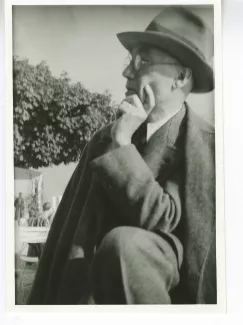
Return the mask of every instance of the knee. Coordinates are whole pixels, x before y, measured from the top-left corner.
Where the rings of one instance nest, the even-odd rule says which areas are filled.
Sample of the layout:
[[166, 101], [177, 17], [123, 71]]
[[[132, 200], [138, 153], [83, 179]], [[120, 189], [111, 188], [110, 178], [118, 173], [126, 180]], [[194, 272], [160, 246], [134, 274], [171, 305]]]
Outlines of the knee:
[[118, 227], [113, 229], [104, 237], [98, 250], [97, 251], [97, 255], [101, 256], [105, 256], [107, 255], [110, 259], [118, 257], [122, 255], [128, 257], [132, 255], [134, 259], [134, 254], [137, 249], [142, 246], [145, 238], [141, 233], [143, 230], [133, 227], [128, 227], [124, 226], [122, 227]]

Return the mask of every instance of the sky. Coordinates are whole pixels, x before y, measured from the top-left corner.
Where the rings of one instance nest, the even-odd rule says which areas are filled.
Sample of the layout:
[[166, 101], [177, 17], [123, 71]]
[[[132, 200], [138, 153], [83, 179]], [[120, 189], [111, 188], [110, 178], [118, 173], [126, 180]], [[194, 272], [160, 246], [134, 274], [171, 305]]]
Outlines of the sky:
[[[93, 92], [103, 92], [108, 89], [111, 93], [114, 101], [120, 103], [124, 98], [126, 80], [122, 77], [122, 73], [127, 55], [127, 52], [118, 41], [116, 34], [125, 31], [141, 31], [145, 29], [153, 18], [160, 12], [161, 7], [157, 6], [14, 6], [13, 13], [13, 54], [23, 58], [28, 58], [30, 63], [37, 64], [43, 60], [47, 62], [53, 74], [58, 77], [63, 71], [67, 72], [73, 82], [79, 81], [88, 89]], [[214, 124], [214, 92], [204, 95], [189, 95], [188, 102], [193, 110], [210, 123]], [[200, 14], [213, 30], [213, 14], [211, 10], [206, 8], [200, 8]]]

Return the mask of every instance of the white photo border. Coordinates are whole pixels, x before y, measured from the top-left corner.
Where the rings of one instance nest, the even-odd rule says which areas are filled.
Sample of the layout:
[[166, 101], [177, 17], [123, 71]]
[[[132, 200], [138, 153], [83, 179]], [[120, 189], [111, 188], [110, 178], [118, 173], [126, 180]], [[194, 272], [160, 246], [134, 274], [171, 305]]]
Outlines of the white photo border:
[[[133, 1], [132, 5], [170, 5], [174, 4], [193, 5], [214, 5], [214, 41], [215, 57], [214, 61], [215, 77], [215, 119], [216, 141], [216, 206], [217, 216], [216, 221], [217, 265], [217, 284], [218, 300], [217, 305], [181, 305], [171, 306], [167, 305], [163, 306], [159, 305], [117, 306], [28, 306], [15, 305], [14, 251], [14, 244], [15, 240], [14, 231], [14, 212], [14, 176], [13, 172], [14, 168], [13, 163], [13, 124], [12, 71], [12, 5], [83, 5], [108, 4], [112, 5], [117, 4], [111, 2], [77, 1], [49, 1], [45, 0], [41, 1], [18, 1], [10, 0], [5, 3], [5, 55], [6, 105], [5, 109], [6, 113], [6, 132], [5, 136], [6, 142], [5, 146], [6, 150], [6, 214], [5, 218], [6, 224], [6, 250], [5, 254], [6, 258], [6, 310], [11, 313], [15, 313], [20, 314], [33, 312], [40, 313], [47, 312], [62, 313], [105, 312], [147, 313], [149, 312], [178, 314], [179, 313], [187, 314], [210, 313], [222, 313], [226, 312], [226, 286], [225, 263], [225, 233], [224, 210], [224, 170], [223, 159], [224, 155], [223, 146], [223, 122], [222, 99], [222, 53], [221, 30], [221, 0], [202, 1], [182, 0], [158, 1], [151, 1], [147, 3], [139, 1]], [[122, 5], [131, 5], [130, 1], [123, 1]]]

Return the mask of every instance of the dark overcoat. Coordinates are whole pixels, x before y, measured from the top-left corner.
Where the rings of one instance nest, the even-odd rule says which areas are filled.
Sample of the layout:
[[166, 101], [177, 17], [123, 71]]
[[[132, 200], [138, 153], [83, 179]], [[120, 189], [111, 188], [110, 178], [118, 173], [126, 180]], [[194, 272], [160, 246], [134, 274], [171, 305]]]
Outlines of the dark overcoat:
[[[142, 227], [152, 231], [155, 226], [156, 210], [155, 204], [157, 192], [162, 190], [157, 183], [158, 179], [161, 186], [166, 185], [166, 180], [173, 171], [179, 167], [182, 171], [183, 177], [182, 196], [182, 215], [178, 235], [184, 247], [184, 258], [181, 272], [182, 294], [184, 298], [180, 303], [192, 303], [211, 304], [217, 302], [215, 228], [215, 141], [214, 129], [192, 111], [186, 103], [186, 112], [184, 118], [185, 129], [182, 156], [170, 140], [169, 124], [167, 122], [167, 133], [157, 132], [147, 151], [147, 155], [141, 156], [133, 144], [113, 150], [109, 126], [97, 132], [93, 138], [85, 148], [80, 161], [69, 182], [55, 216], [49, 234], [42, 257], [39, 264], [35, 279], [29, 299], [28, 304], [57, 304], [57, 297], [65, 266], [73, 244], [80, 245], [83, 249], [88, 262], [91, 258], [100, 235], [100, 230], [109, 219], [109, 228], [118, 225], [115, 215], [120, 216], [122, 211], [125, 218], [120, 224]], [[169, 232], [171, 227], [165, 225], [165, 230]]]

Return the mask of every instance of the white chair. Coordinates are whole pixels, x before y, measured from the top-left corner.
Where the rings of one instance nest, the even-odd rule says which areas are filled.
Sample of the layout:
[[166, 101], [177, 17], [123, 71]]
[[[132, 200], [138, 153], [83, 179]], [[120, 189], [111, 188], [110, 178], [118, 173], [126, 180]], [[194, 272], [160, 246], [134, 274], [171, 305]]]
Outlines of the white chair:
[[37, 266], [39, 260], [38, 256], [28, 256], [28, 250], [29, 244], [45, 244], [48, 234], [50, 228], [42, 227], [23, 227], [19, 227], [18, 235], [21, 248], [18, 254], [19, 262], [20, 262], [18, 275], [19, 277], [17, 290], [24, 296], [27, 288], [32, 285], [32, 281], [28, 281], [28, 277], [26, 276], [28, 268], [27, 267], [28, 263], [33, 263]]

